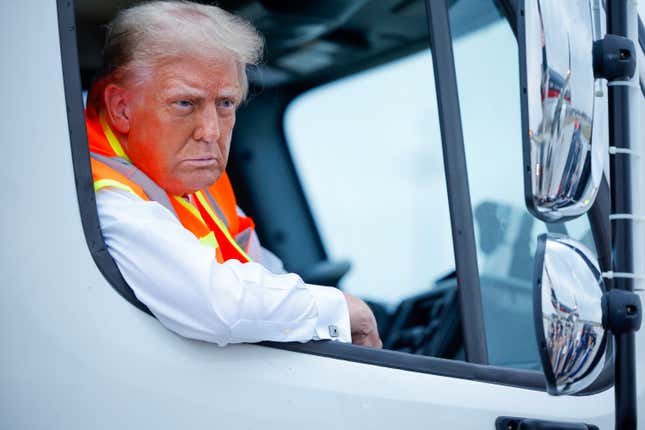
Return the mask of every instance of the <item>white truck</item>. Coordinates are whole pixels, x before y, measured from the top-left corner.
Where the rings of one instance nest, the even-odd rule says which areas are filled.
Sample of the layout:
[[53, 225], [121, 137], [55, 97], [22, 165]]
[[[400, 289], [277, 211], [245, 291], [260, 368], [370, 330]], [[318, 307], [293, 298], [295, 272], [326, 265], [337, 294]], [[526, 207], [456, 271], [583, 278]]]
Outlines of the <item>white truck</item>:
[[[306, 280], [341, 287], [365, 297], [376, 313], [385, 348], [380, 350], [332, 342], [240, 344], [223, 347], [183, 338], [164, 328], [129, 289], [104, 245], [97, 217], [83, 114], [83, 97], [100, 58], [101, 28], [128, 0], [0, 1], [0, 82], [3, 153], [0, 234], [0, 429], [227, 428], [394, 429], [585, 429], [636, 428], [636, 416], [645, 416], [645, 332], [637, 331], [645, 276], [645, 154], [645, 49], [644, 6], [635, 1], [447, 0], [220, 1], [221, 6], [252, 21], [267, 37], [266, 62], [250, 72], [252, 100], [239, 111], [229, 170], [242, 206], [255, 219], [262, 241]], [[614, 45], [600, 43], [608, 31], [626, 36]], [[622, 308], [604, 291], [626, 291]], [[399, 123], [419, 136], [391, 132]], [[355, 267], [348, 263], [334, 258], [348, 254]], [[336, 171], [319, 168], [334, 160]]]

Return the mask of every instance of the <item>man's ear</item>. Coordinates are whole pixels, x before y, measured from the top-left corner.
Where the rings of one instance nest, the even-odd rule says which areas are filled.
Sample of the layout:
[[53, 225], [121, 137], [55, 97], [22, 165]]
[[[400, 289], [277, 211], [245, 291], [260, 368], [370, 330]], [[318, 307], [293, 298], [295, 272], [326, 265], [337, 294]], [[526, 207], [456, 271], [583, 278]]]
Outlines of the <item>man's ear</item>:
[[110, 83], [105, 88], [103, 94], [104, 100], [104, 104], [110, 125], [116, 129], [120, 134], [128, 134], [130, 127], [130, 107], [126, 89], [123, 87], [114, 83]]

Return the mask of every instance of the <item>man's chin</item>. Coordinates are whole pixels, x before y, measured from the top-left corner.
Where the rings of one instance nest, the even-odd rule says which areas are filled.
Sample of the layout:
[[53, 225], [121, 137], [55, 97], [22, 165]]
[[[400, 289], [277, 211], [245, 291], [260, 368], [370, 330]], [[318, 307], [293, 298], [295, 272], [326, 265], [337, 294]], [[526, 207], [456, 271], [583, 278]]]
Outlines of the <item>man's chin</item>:
[[201, 169], [182, 175], [178, 175], [174, 177], [174, 181], [168, 182], [162, 186], [167, 192], [173, 195], [181, 195], [179, 196], [190, 194], [200, 190], [208, 188], [216, 182], [224, 171], [218, 168], [216, 169]]
[[191, 190], [190, 193], [200, 190], [205, 189], [211, 186], [218, 180], [222, 173], [218, 168], [217, 172], [205, 172], [199, 175], [186, 183], [186, 188]]

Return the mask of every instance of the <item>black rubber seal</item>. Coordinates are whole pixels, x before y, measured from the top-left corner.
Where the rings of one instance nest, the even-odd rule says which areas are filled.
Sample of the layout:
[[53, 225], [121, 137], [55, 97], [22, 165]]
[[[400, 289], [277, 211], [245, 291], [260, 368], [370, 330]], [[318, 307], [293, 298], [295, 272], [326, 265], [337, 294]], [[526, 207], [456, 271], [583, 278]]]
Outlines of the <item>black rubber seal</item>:
[[86, 127], [85, 122], [77, 48], [77, 41], [75, 19], [75, 9], [73, 0], [57, 0], [58, 22], [65, 96], [68, 125], [79, 208], [85, 237], [93, 259], [103, 275], [118, 293], [130, 303], [142, 311], [152, 315], [147, 306], [138, 300], [134, 293], [121, 274], [116, 264], [107, 250], [100, 228], [92, 177]]
[[480, 283], [473, 219], [462, 127], [454, 58], [447, 0], [426, 0], [426, 7], [435, 81], [442, 145], [443, 158], [451, 223], [451, 228], [458, 286], [459, 301], [462, 318], [462, 332], [466, 357], [470, 363], [488, 364], [488, 355]]

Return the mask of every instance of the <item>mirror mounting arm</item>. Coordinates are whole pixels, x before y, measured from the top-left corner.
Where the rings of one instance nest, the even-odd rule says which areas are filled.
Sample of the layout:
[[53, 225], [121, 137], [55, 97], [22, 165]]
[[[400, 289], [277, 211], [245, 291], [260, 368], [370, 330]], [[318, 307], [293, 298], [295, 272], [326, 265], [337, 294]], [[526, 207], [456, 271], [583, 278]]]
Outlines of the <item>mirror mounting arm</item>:
[[597, 78], [603, 78], [608, 81], [623, 80], [628, 80], [632, 78], [636, 69], [636, 53], [634, 44], [629, 38], [612, 34], [607, 34], [604, 38], [594, 42], [593, 47], [593, 62], [594, 76]]
[[642, 317], [642, 311], [640, 297], [635, 293], [630, 291], [618, 289], [612, 289], [602, 296], [601, 302], [603, 313], [602, 323], [604, 328], [610, 331], [615, 335], [638, 331], [641, 325]]
[[[615, 429], [620, 430], [636, 430], [638, 418], [636, 355], [635, 332], [629, 331], [615, 335], [615, 386], [614, 390], [615, 402]], [[608, 90], [609, 112], [609, 145], [624, 150], [631, 150], [630, 133], [633, 128], [630, 112], [630, 88], [626, 86], [610, 86]], [[612, 213], [632, 213], [632, 170], [631, 161], [625, 157], [613, 157], [610, 161]], [[613, 271], [630, 273], [634, 272], [633, 247], [633, 227], [631, 222], [616, 222], [612, 226], [613, 260]], [[631, 8], [626, 0], [607, 0], [607, 33], [619, 37], [629, 37], [629, 21], [635, 22], [635, 8]], [[633, 291], [633, 279], [617, 279], [613, 288], [628, 291]], [[635, 60], [634, 52], [624, 51], [622, 55], [628, 63]], [[621, 57], [621, 52], [614, 52], [613, 57]], [[608, 312], [612, 308], [610, 299], [608, 306]], [[629, 69], [622, 73], [616, 73], [629, 75]], [[617, 329], [623, 328], [619, 323]]]

